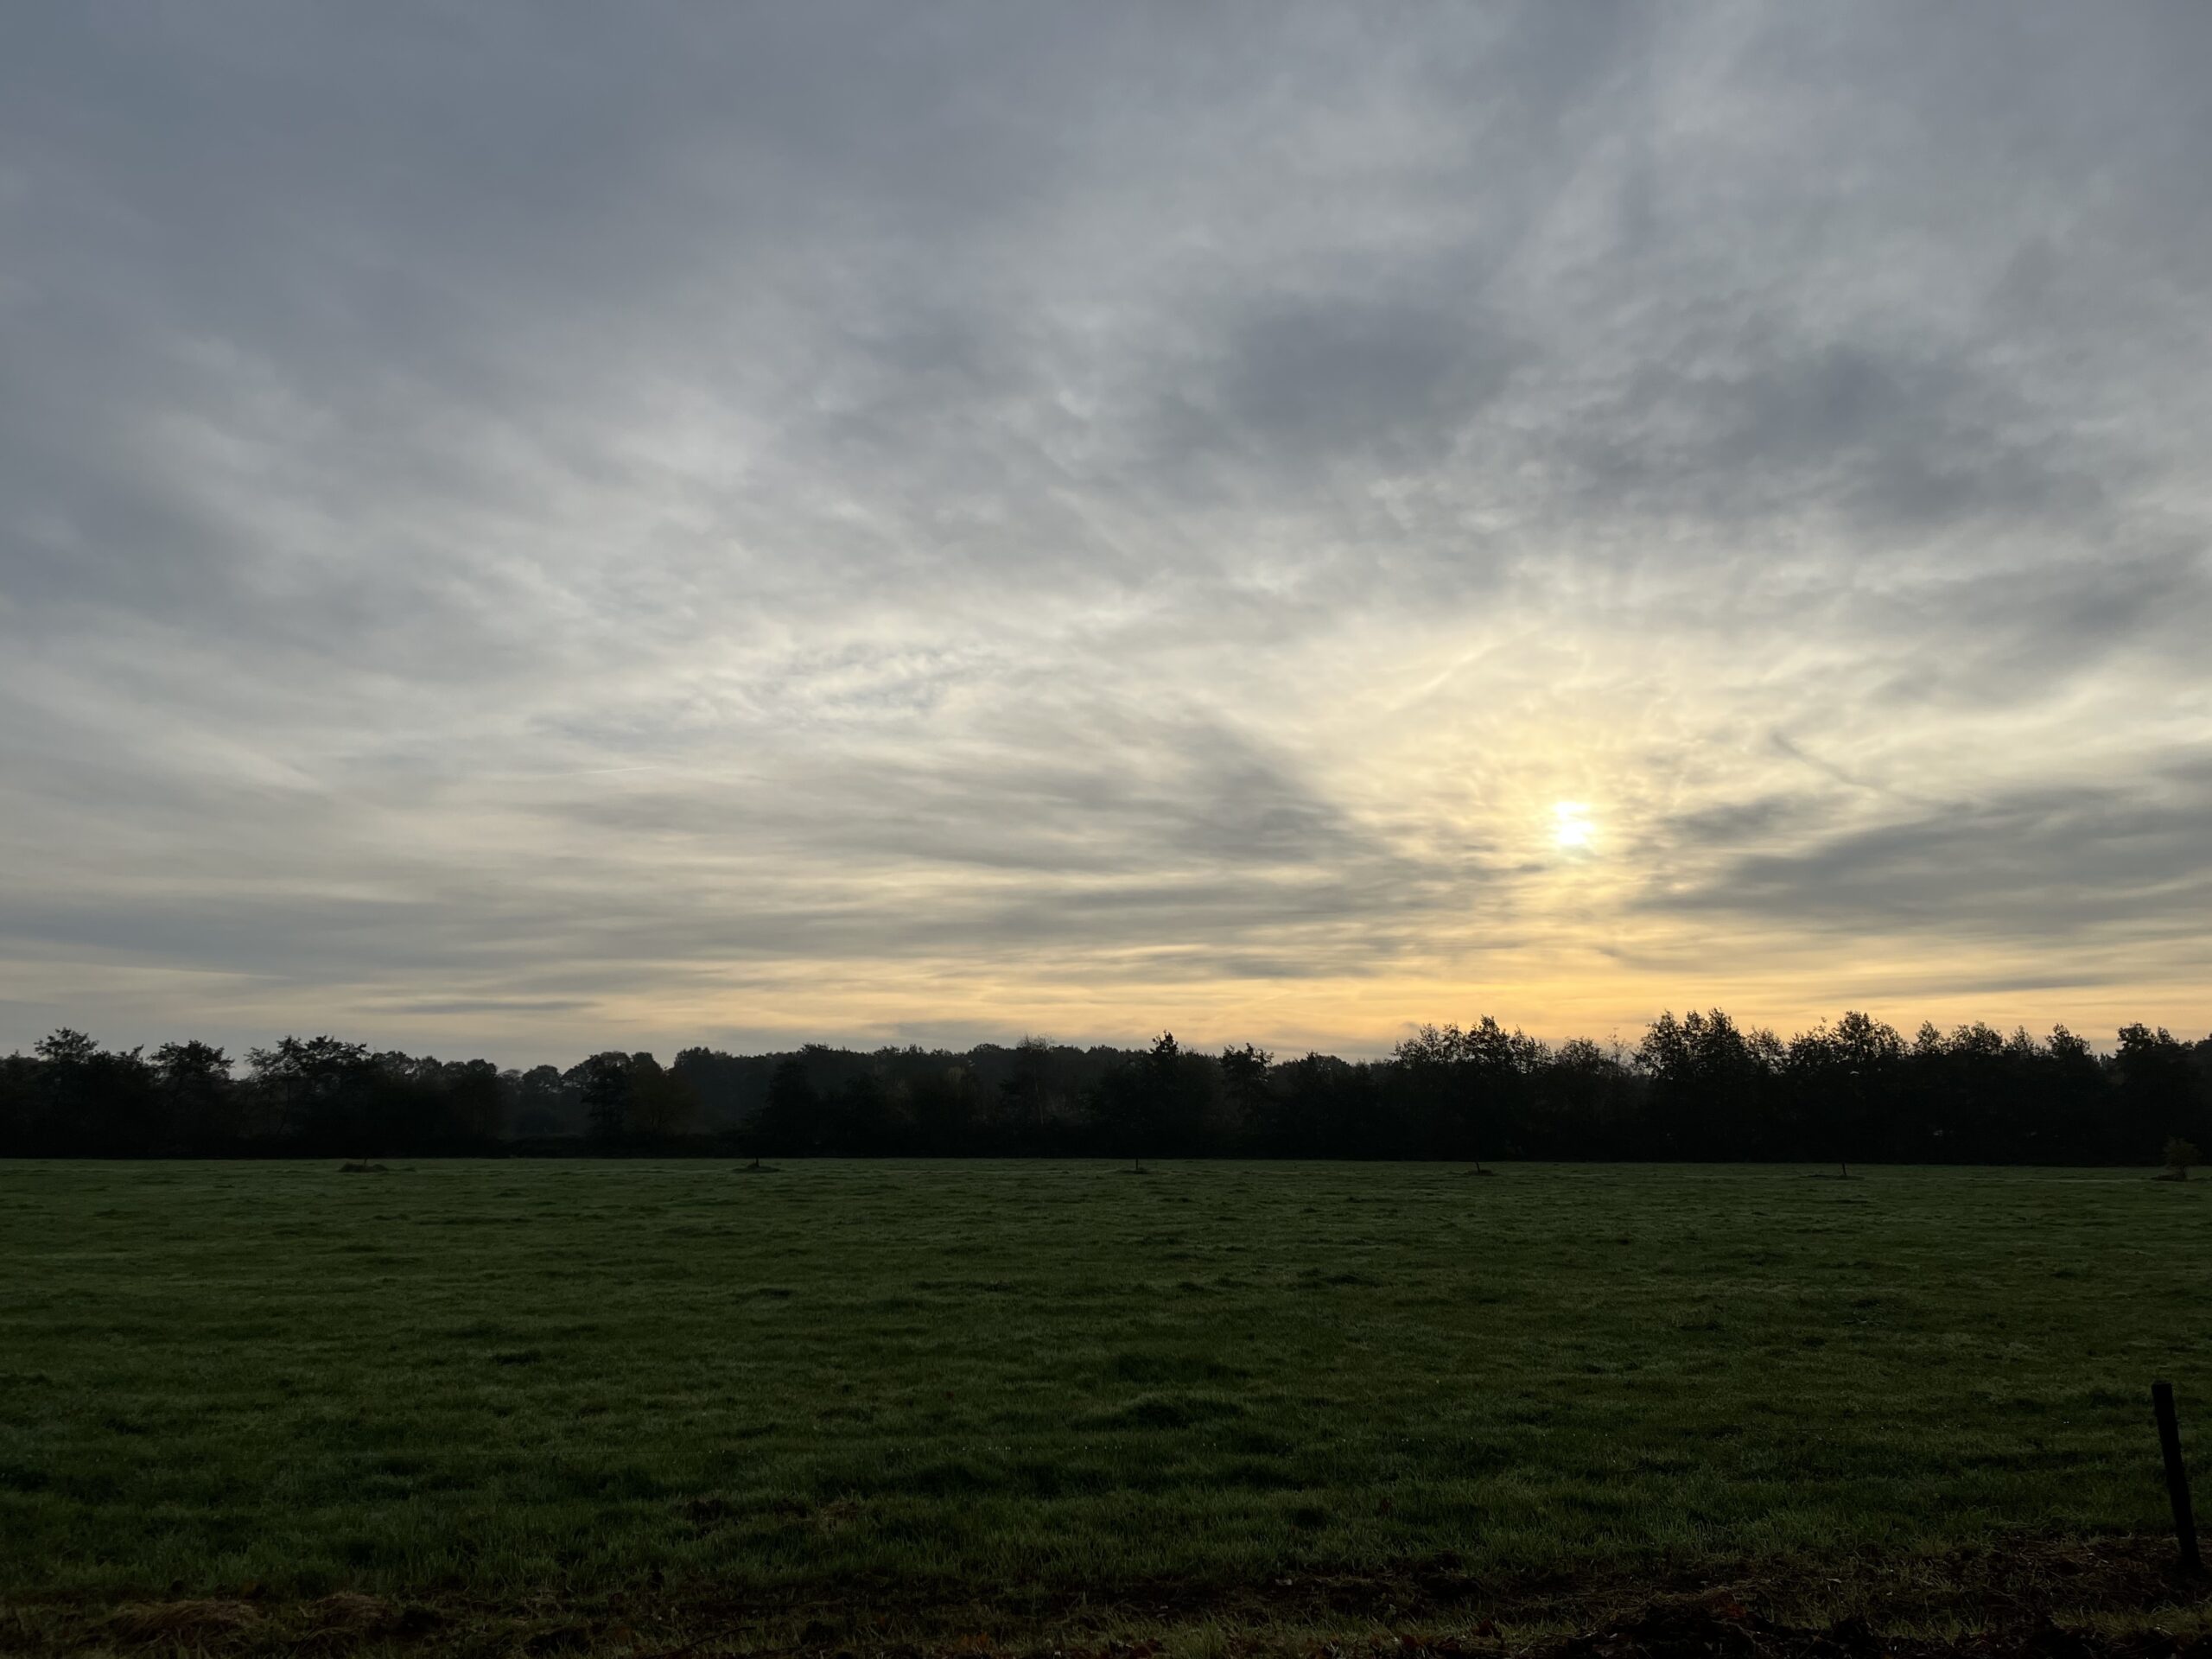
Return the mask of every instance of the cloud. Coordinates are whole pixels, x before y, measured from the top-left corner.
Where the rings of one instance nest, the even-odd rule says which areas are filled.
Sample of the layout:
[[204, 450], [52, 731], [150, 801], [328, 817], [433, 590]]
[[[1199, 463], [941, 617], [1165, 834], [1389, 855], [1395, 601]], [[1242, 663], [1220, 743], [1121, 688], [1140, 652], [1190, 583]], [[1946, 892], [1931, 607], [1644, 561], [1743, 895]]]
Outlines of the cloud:
[[[2031, 939], [2058, 951], [2084, 936], [2141, 942], [2190, 938], [2212, 902], [2212, 863], [2207, 861], [2205, 826], [2212, 822], [2212, 759], [2198, 758], [2145, 778], [2100, 788], [2057, 785], [2006, 791], [1990, 798], [1955, 802], [1839, 833], [1803, 835], [1789, 851], [1736, 851], [1706, 877], [1683, 888], [1651, 893], [1646, 902], [1665, 909], [1735, 911], [1818, 930]], [[1732, 817], [1704, 814], [1697, 828], [1772, 824], [1756, 803]]]
[[[1441, 16], [1091, 8], [671, 8], [647, 18], [498, 3], [343, 14], [251, 5], [131, 21], [52, 10], [0, 25], [0, 1044], [51, 1018], [261, 1039], [284, 1020], [403, 1041], [587, 1046], [676, 1029], [1128, 1035], [1173, 995], [1236, 1035], [1385, 1043], [1399, 1021], [1490, 1008], [1537, 1029], [1614, 1021], [1745, 986], [1775, 1020], [1849, 982], [1928, 995], [2037, 979], [2031, 960], [2137, 925], [2164, 941], [2135, 978], [2077, 953], [2084, 977], [2171, 1020], [2211, 965], [2190, 767], [2212, 734], [2200, 641], [2212, 624], [2200, 435], [2208, 428], [2205, 22], [2005, 5], [1803, 15], [1526, 5]], [[1592, 852], [1567, 867], [1547, 840], [1555, 799], [1590, 803]], [[1902, 937], [1973, 942], [1934, 969]]]

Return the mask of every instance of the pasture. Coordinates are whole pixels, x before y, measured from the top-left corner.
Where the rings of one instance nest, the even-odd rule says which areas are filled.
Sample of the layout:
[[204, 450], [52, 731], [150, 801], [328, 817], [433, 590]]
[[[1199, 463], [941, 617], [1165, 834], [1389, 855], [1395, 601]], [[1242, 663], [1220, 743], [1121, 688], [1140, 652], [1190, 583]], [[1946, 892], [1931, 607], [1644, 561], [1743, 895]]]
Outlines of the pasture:
[[332, 1164], [0, 1164], [0, 1595], [19, 1604], [104, 1606], [149, 1597], [374, 1595], [520, 1604], [710, 1586], [715, 1597], [1039, 1606], [1246, 1593], [1312, 1582], [1456, 1583], [1510, 1601], [1513, 1587], [1734, 1570], [1841, 1585], [1840, 1562], [1923, 1563], [1974, 1550], [2160, 1534], [2167, 1523], [2145, 1390], [2154, 1376], [2178, 1382], [2202, 1503], [2212, 1426], [2212, 1183], [2167, 1185], [2119, 1171], [1872, 1169], [1846, 1183], [1796, 1167], [1510, 1166], [1484, 1180], [1447, 1166], [794, 1163], [754, 1174], [718, 1162], [483, 1161], [341, 1175]]

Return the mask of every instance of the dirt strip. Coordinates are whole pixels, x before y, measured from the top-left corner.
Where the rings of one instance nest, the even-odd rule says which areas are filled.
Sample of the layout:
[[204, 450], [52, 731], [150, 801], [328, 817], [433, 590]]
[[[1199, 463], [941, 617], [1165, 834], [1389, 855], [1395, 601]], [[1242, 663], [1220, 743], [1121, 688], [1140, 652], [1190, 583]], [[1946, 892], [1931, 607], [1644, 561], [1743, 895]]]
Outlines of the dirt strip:
[[1666, 1574], [1590, 1568], [1501, 1583], [1479, 1581], [1446, 1557], [1384, 1574], [1277, 1578], [1258, 1585], [1152, 1584], [1120, 1586], [1112, 1594], [1014, 1591], [970, 1597], [893, 1584], [849, 1584], [831, 1593], [734, 1596], [709, 1586], [658, 1586], [595, 1595], [498, 1601], [455, 1594], [410, 1599], [355, 1593], [287, 1600], [243, 1586], [234, 1594], [95, 1605], [59, 1601], [0, 1602], [0, 1655], [184, 1653], [236, 1659], [276, 1655], [498, 1656], [790, 1655], [812, 1659], [1008, 1656], [1008, 1659], [1178, 1659], [1181, 1656], [1360, 1659], [1360, 1656], [1479, 1655], [1507, 1659], [2212, 1659], [2212, 1578], [2177, 1568], [2169, 1540], [2018, 1541], [1937, 1557], [1860, 1556], [1836, 1561], [1746, 1564]]

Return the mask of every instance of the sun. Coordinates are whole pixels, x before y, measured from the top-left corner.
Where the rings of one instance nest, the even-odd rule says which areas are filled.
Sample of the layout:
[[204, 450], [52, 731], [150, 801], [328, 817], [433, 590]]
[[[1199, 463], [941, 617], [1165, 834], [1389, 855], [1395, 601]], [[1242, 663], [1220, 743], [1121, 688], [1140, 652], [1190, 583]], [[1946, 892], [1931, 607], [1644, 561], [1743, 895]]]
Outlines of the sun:
[[1560, 801], [1554, 804], [1552, 839], [1555, 847], [1567, 851], [1586, 851], [1592, 847], [1595, 831], [1586, 804], [1576, 801]]

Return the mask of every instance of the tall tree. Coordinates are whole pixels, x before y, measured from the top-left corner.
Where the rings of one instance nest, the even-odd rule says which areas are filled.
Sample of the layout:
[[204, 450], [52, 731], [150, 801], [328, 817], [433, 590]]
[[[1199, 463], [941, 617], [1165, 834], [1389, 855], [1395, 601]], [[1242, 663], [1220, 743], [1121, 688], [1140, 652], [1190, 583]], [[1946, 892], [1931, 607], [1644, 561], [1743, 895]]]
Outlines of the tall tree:
[[1267, 1119], [1269, 1103], [1268, 1078], [1273, 1062], [1272, 1055], [1251, 1044], [1224, 1047], [1218, 1061], [1224, 1103], [1229, 1119], [1225, 1130], [1232, 1136], [1242, 1138]]
[[227, 1145], [243, 1138], [250, 1127], [237, 1109], [238, 1093], [232, 1076], [232, 1061], [222, 1049], [197, 1040], [165, 1043], [155, 1051], [152, 1062], [161, 1099], [177, 1144], [196, 1149]]
[[579, 1091], [590, 1137], [605, 1146], [626, 1141], [632, 1135], [631, 1057], [619, 1051], [608, 1051], [592, 1056], [580, 1065]]

